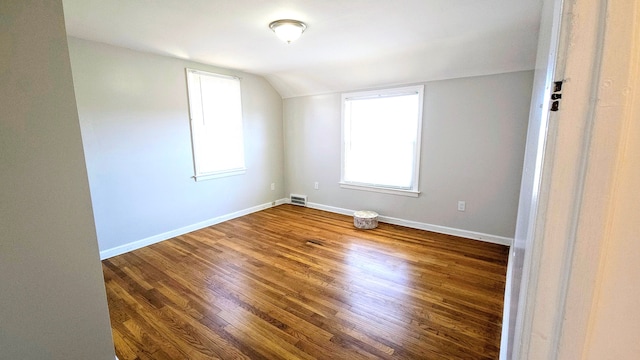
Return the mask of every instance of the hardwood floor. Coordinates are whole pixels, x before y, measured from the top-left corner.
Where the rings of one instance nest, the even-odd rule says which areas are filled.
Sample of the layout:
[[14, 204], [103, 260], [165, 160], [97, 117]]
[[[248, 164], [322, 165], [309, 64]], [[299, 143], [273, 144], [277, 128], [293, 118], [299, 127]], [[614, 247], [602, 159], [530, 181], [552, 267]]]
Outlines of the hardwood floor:
[[498, 359], [508, 247], [386, 224], [372, 230], [355, 230], [351, 217], [289, 205], [281, 205], [105, 260], [103, 266], [116, 352], [120, 360], [135, 359], [426, 359]]

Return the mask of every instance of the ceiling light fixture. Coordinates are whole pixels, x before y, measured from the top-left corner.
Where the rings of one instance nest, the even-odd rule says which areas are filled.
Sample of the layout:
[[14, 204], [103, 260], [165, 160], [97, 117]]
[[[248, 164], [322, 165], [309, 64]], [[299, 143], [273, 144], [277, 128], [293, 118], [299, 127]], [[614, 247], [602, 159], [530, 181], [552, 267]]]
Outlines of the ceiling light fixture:
[[281, 20], [277, 20], [270, 23], [269, 26], [279, 38], [289, 44], [293, 41], [299, 38], [305, 30], [307, 26], [302, 22], [297, 20], [283, 19]]

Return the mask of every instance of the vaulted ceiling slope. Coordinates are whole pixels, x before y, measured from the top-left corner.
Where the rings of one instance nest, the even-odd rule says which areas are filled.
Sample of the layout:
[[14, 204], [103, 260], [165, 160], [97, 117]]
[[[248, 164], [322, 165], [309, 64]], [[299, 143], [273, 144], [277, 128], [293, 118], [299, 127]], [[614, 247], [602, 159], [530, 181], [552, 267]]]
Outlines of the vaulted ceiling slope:
[[[265, 77], [284, 98], [417, 82], [534, 69], [541, 0], [186, 0], [63, 0], [68, 35], [81, 38], [147, 52], [156, 53], [261, 75]], [[305, 22], [309, 27], [300, 39], [289, 45], [279, 40], [267, 26], [272, 20], [291, 18]]]

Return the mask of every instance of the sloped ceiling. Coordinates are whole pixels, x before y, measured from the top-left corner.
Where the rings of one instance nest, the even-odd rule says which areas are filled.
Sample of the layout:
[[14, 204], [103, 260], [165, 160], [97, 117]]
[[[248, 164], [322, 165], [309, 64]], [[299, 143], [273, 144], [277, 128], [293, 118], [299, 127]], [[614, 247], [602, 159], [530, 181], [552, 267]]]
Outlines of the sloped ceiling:
[[[542, 0], [135, 0], [63, 0], [68, 35], [123, 47], [180, 58], [261, 75], [265, 77], [284, 98], [416, 82], [533, 69], [534, 65], [540, 12]], [[305, 22], [309, 27], [300, 39], [289, 45], [279, 40], [267, 26], [272, 20], [291, 18]]]

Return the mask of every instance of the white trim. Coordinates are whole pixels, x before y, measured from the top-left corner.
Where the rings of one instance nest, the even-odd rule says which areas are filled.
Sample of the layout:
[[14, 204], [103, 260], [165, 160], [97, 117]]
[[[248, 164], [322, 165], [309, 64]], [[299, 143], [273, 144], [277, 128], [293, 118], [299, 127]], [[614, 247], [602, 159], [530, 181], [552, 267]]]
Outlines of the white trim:
[[[513, 238], [499, 236], [466, 230], [453, 228], [397, 218], [385, 216], [379, 216], [379, 222], [387, 223], [397, 225], [449, 235], [457, 236], [480, 241], [508, 246], [511, 246], [513, 242]], [[307, 202], [307, 207], [311, 208], [345, 215], [352, 216], [355, 210], [341, 208], [315, 203]]]
[[207, 71], [190, 68], [185, 68], [187, 72], [188, 73], [192, 73], [196, 74], [201, 75], [216, 77], [226, 79], [241, 80], [241, 78], [237, 76], [225, 74], [215, 73]]
[[220, 216], [176, 229], [122, 245], [112, 248], [106, 250], [100, 251], [100, 259], [103, 260], [119, 255], [175, 237], [229, 220], [263, 210], [275, 206], [288, 203], [288, 199], [280, 199], [273, 202], [259, 205], [249, 208]]
[[[289, 198], [282, 198], [270, 203], [266, 203], [242, 210], [220, 216], [156, 235], [108, 249], [100, 252], [100, 259], [104, 260], [119, 255], [191, 232], [226, 221], [276, 206], [290, 203]], [[417, 229], [429, 231], [503, 245], [510, 246], [514, 239], [500, 236], [447, 227], [419, 222], [384, 216], [380, 216], [378, 221], [386, 223], [404, 226]], [[307, 207], [311, 208], [345, 215], [352, 216], [355, 210], [341, 208], [315, 203], [307, 202]]]
[[283, 199], [276, 200], [274, 205], [272, 206], [276, 206], [284, 204], [288, 204], [290, 203], [288, 198], [281, 198]]
[[246, 172], [246, 168], [239, 168], [241, 169], [237, 169], [221, 171], [212, 173], [205, 173], [193, 176], [193, 177], [197, 182], [202, 181], [232, 176], [245, 174]]
[[[499, 360], [509, 360], [508, 353], [509, 355], [509, 347], [513, 339], [510, 339], [510, 330], [513, 330], [510, 325], [512, 315], [515, 319], [517, 313], [511, 309], [513, 300], [512, 297], [512, 289], [514, 278], [514, 268], [513, 264], [516, 250], [516, 246], [512, 245], [509, 250], [506, 275], [505, 288], [503, 302], [503, 311], [502, 324], [501, 339]], [[512, 242], [515, 244], [515, 236]]]
[[453, 228], [414, 221], [401, 219], [390, 217], [380, 216], [379, 221], [391, 224], [399, 225], [417, 229], [435, 232], [443, 234], [456, 236], [491, 243], [503, 245], [507, 246], [511, 246], [513, 242], [513, 238], [504, 237], [495, 235], [460, 229]]
[[389, 194], [405, 196], [412, 197], [418, 197], [421, 192], [416, 190], [402, 189], [398, 189], [378, 187], [369, 185], [364, 185], [345, 182], [339, 182], [339, 187], [346, 189], [350, 189], [364, 191], [368, 191]]
[[552, 149], [558, 124], [557, 113], [550, 112], [552, 90], [554, 81], [563, 79], [563, 71], [565, 64], [564, 49], [567, 38], [562, 28], [568, 25], [563, 16], [564, 0], [544, 0], [542, 8], [537, 55], [528, 126], [514, 241], [508, 264], [505, 291], [500, 352], [500, 360], [517, 360], [526, 358], [525, 354], [529, 345], [531, 314], [526, 308], [530, 306], [527, 293], [536, 291], [540, 260], [533, 260], [538, 258], [543, 238], [535, 240], [539, 231], [544, 228], [546, 207], [542, 180], [545, 175], [547, 163], [553, 159]]

